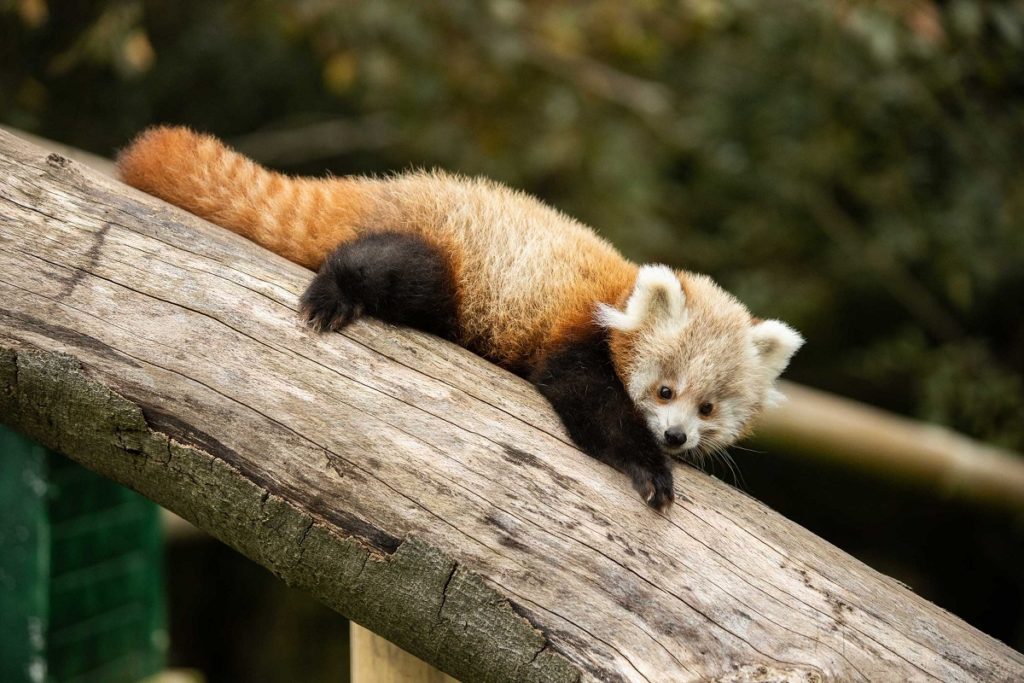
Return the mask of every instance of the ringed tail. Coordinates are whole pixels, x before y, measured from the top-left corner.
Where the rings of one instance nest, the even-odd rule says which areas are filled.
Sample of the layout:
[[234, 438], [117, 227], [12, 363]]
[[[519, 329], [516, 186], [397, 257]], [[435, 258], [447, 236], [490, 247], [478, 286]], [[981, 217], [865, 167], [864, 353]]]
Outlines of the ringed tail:
[[207, 220], [239, 234], [284, 257], [312, 269], [318, 268], [328, 253], [339, 244], [355, 236], [355, 227], [368, 212], [371, 202], [369, 182], [349, 178], [321, 179], [292, 178], [265, 168], [229, 148], [212, 136], [197, 133], [184, 127], [161, 126], [148, 129], [139, 135], [118, 155], [117, 166], [120, 177], [129, 185], [183, 208]]

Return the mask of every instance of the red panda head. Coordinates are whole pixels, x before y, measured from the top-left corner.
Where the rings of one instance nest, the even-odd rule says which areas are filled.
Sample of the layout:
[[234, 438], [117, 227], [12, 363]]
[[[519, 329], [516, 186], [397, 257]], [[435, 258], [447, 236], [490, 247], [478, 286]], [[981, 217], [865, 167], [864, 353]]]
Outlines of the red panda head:
[[761, 408], [782, 398], [773, 385], [803, 341], [798, 332], [778, 320], [756, 321], [740, 302], [705, 276], [674, 271], [664, 266], [640, 267], [634, 288], [621, 308], [599, 305], [596, 321], [609, 330], [613, 363], [622, 382], [663, 449], [674, 456], [688, 451], [698, 455], [712, 453], [733, 443], [744, 434]]

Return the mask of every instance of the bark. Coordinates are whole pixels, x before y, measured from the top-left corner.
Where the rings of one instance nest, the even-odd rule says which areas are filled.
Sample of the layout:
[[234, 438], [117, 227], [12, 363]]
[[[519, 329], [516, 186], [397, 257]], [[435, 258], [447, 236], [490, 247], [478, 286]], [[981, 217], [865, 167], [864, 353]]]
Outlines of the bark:
[[624, 477], [577, 451], [543, 400], [528, 384], [454, 346], [415, 332], [361, 320], [341, 334], [314, 336], [295, 322], [296, 301], [311, 274], [256, 246], [55, 154], [0, 132], [0, 420], [162, 504], [347, 616], [461, 680], [641, 680], [800, 681], [835, 680], [1016, 680], [1024, 678], [1023, 657], [744, 495], [694, 470], [677, 467], [677, 504], [664, 516], [643, 505]]

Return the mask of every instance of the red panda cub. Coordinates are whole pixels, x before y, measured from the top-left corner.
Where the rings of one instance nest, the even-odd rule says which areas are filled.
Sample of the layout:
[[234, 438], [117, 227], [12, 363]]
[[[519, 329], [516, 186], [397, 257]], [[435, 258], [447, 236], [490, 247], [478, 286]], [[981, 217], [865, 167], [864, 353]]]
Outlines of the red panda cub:
[[776, 399], [775, 381], [804, 340], [782, 321], [755, 319], [741, 303], [705, 276], [658, 265], [637, 266], [587, 227], [531, 197], [485, 180], [422, 171], [382, 178], [291, 178], [265, 169], [210, 137], [182, 128], [162, 127], [143, 132], [118, 158], [118, 169], [125, 182], [244, 236], [274, 252], [318, 272], [300, 301], [300, 314], [315, 331], [338, 330], [362, 314], [445, 337], [532, 381], [557, 411], [574, 441], [587, 453], [625, 473], [648, 505], [663, 510], [675, 499], [669, 456], [681, 458], [725, 448], [745, 433], [762, 407]]

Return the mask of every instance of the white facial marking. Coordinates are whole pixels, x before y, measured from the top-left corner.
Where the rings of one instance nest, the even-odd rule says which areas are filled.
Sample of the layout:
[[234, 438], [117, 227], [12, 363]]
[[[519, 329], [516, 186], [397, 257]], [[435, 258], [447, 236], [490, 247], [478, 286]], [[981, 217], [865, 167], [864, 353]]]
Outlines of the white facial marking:
[[[685, 397], [663, 404], [655, 405], [651, 416], [648, 420], [649, 426], [665, 449], [675, 453], [695, 448], [700, 444], [701, 430], [701, 421], [694, 406]], [[671, 429], [679, 429], [686, 435], [685, 443], [677, 447], [669, 447], [665, 442], [665, 433]]]
[[645, 400], [652, 387], [654, 387], [661, 377], [661, 370], [657, 363], [652, 359], [647, 362], [639, 363], [633, 368], [626, 387], [627, 391], [635, 403], [639, 404]]
[[[773, 384], [804, 340], [796, 331], [778, 320], [752, 322], [748, 309], [705, 276], [689, 273], [675, 273], [662, 266], [644, 266], [638, 273], [636, 284], [622, 309], [602, 305], [597, 312], [597, 321], [610, 329], [610, 335], [621, 342], [618, 370], [628, 392], [657, 442], [667, 454], [697, 457], [712, 454], [734, 443], [746, 430], [763, 407], [779, 395]], [[685, 433], [685, 442], [674, 447], [668, 443], [679, 439], [665, 436], [670, 429]], [[661, 385], [673, 390], [670, 399], [659, 393]], [[701, 405], [711, 403], [702, 413]]]

